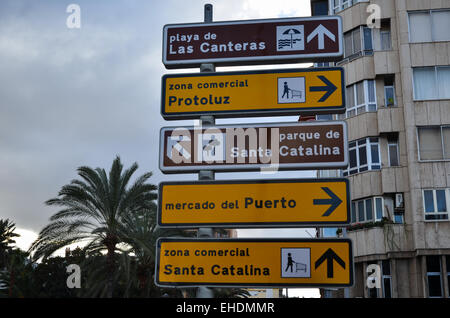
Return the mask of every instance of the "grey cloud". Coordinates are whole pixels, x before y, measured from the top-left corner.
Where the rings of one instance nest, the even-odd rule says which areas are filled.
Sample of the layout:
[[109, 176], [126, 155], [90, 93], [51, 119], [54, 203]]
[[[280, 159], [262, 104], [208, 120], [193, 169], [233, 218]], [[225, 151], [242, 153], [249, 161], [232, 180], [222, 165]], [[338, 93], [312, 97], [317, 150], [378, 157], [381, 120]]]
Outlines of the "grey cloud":
[[[164, 176], [158, 171], [159, 130], [162, 126], [193, 125], [193, 121], [165, 122], [160, 115], [160, 80], [164, 73], [185, 71], [166, 71], [161, 62], [162, 25], [169, 23], [201, 22], [203, 18], [203, 4], [209, 2], [215, 5], [215, 20], [229, 20], [243, 15], [243, 8], [251, 1], [184, 1], [180, 0], [158, 1], [73, 1], [81, 6], [82, 29], [66, 29], [65, 22], [68, 15], [65, 11], [67, 4], [60, 1], [0, 1], [0, 181], [0, 218], [11, 218], [20, 227], [39, 231], [55, 211], [45, 206], [44, 202], [57, 194], [61, 186], [76, 177], [76, 168], [82, 165], [109, 168], [115, 155], [119, 154], [127, 166], [136, 161], [140, 166], [138, 174], [148, 171], [154, 171], [154, 181], [196, 179], [195, 174]], [[245, 178], [245, 174], [231, 174], [229, 178]], [[252, 10], [255, 19], [261, 13]], [[218, 175], [218, 179], [225, 179], [226, 175]]]

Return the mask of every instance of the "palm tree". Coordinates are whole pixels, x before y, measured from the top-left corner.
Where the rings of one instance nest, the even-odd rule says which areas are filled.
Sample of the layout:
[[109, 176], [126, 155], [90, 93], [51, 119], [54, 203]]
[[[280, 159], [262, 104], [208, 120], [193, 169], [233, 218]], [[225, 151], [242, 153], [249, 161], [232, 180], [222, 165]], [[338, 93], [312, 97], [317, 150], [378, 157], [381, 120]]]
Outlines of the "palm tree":
[[16, 237], [20, 237], [20, 235], [15, 233], [14, 234], [15, 228], [15, 224], [8, 219], [4, 220], [0, 220], [0, 269], [4, 266], [6, 265], [6, 258], [8, 251], [10, 251], [12, 247], [10, 245], [16, 243], [13, 238]]
[[115, 256], [118, 246], [123, 240], [123, 221], [126, 216], [135, 214], [144, 209], [148, 209], [152, 207], [157, 196], [155, 192], [157, 186], [145, 182], [152, 176], [151, 172], [143, 174], [130, 186], [130, 179], [139, 166], [135, 163], [125, 171], [118, 155], [114, 160], [108, 176], [104, 169], [99, 168], [93, 169], [84, 165], [76, 170], [82, 180], [72, 179], [71, 183], [62, 187], [57, 197], [45, 202], [50, 206], [57, 206], [62, 209], [50, 218], [51, 223], [42, 230], [30, 249], [33, 254], [34, 261], [40, 258], [46, 258], [59, 249], [74, 243], [88, 242], [84, 249], [87, 253], [106, 252], [107, 284], [106, 282], [107, 297], [112, 297], [114, 290], [114, 273], [116, 269], [116, 260]]
[[[158, 296], [157, 289], [153, 284], [154, 279], [156, 247], [156, 242], [159, 237], [167, 237], [176, 236], [183, 237], [196, 235], [192, 230], [190, 232], [177, 229], [162, 229], [157, 226], [156, 217], [156, 204], [147, 209], [144, 209], [137, 213], [133, 214], [128, 214], [124, 219], [124, 225], [122, 235], [127, 248], [124, 252], [122, 260], [123, 267], [126, 271], [133, 270], [134, 274], [127, 275], [134, 278], [137, 282], [133, 282], [137, 288], [140, 297], [153, 297]], [[126, 264], [131, 263], [130, 258], [134, 261], [134, 268]]]

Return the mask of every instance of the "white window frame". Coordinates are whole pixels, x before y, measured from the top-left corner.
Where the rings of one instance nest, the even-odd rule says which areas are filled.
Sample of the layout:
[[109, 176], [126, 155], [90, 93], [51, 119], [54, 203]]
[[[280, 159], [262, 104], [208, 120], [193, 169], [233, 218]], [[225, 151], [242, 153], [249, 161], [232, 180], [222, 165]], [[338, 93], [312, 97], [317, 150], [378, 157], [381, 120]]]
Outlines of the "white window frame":
[[[448, 188], [426, 188], [422, 189], [422, 197], [423, 207], [424, 221], [427, 222], [448, 222], [449, 220], [449, 211], [450, 197], [450, 193]], [[443, 212], [438, 212], [437, 203], [437, 198], [436, 191], [439, 190], [444, 190], [446, 207], [447, 211]], [[432, 191], [433, 197], [433, 211], [431, 212], [426, 212], [425, 195], [425, 191]], [[430, 216], [437, 216], [435, 215], [440, 215], [447, 216], [447, 219], [428, 219], [425, 217]]]
[[[349, 108], [346, 108], [346, 113], [338, 115], [338, 119], [343, 119], [352, 117], [368, 112], [376, 112], [378, 108], [376, 89], [376, 83], [374, 79], [368, 80], [363, 80], [347, 86], [346, 88], [350, 88], [353, 98], [355, 105]], [[363, 93], [364, 99], [363, 103], [357, 105], [357, 84], [363, 82]], [[374, 101], [369, 101], [369, 94], [370, 96], [369, 87], [369, 81], [373, 82], [373, 91]], [[371, 107], [375, 107], [375, 109], [370, 109]], [[350, 115], [353, 111], [354, 115]], [[347, 94], [347, 89], [346, 92]]]
[[[354, 149], [356, 152], [356, 167], [350, 168], [350, 162], [347, 169], [343, 170], [344, 176], [348, 176], [367, 171], [380, 170], [381, 168], [380, 146], [378, 137], [369, 137], [350, 142], [349, 144], [354, 142], [356, 146], [349, 147], [349, 152]], [[366, 148], [366, 155], [367, 163], [362, 165], [360, 164], [359, 151], [360, 148]], [[371, 152], [372, 145], [377, 145], [378, 156], [379, 162], [373, 162], [372, 157], [372, 150]], [[359, 145], [358, 142], [366, 139], [366, 144]], [[350, 173], [350, 169], [352, 170], [357, 170], [357, 172]], [[375, 138], [378, 140], [376, 141], [370, 141]], [[361, 171], [361, 168], [367, 168], [367, 169]], [[372, 166], [379, 166], [379, 168], [375, 168]]]
[[[409, 43], [419, 43], [440, 42], [445, 42], [450, 41], [450, 38], [445, 40], [436, 40], [435, 37], [433, 30], [434, 30], [433, 19], [432, 13], [437, 12], [450, 11], [450, 9], [437, 9], [435, 10], [424, 10], [408, 11], [408, 17], [407, 21], [408, 25], [408, 37]], [[411, 39], [411, 33], [410, 18], [410, 14], [414, 14], [416, 13], [427, 13], [430, 15], [431, 29], [431, 39], [428, 41], [412, 42]]]
[[[385, 84], [384, 89], [385, 107], [395, 107], [397, 106], [395, 92], [395, 86], [393, 85], [386, 85]], [[387, 89], [392, 89], [393, 93], [393, 103], [392, 105], [388, 105], [388, 104]]]
[[[374, 40], [373, 29], [370, 28], [364, 25], [360, 25], [360, 26], [348, 31], [343, 35], [344, 49], [344, 56], [342, 60], [336, 63], [337, 66], [343, 64], [347, 62], [355, 59], [361, 56], [369, 55], [369, 56], [373, 55], [374, 50]], [[347, 48], [345, 46], [345, 37], [349, 34], [351, 34], [351, 39], [352, 47], [350, 55], [346, 55]], [[354, 34], [357, 29], [359, 29], [359, 33], [360, 49], [359, 51], [355, 51], [354, 44]], [[366, 29], [370, 31], [371, 49], [365, 49], [365, 41], [366, 37], [364, 31]]]
[[[379, 196], [372, 196], [374, 197], [369, 197], [352, 201], [351, 204], [351, 209], [353, 209], [353, 204], [355, 208], [354, 210], [355, 212], [355, 218], [351, 217], [351, 222], [352, 224], [359, 223], [365, 223], [381, 221], [384, 216], [385, 212], [384, 211], [384, 201], [383, 197]], [[376, 207], [376, 199], [381, 199], [382, 209], [382, 216], [381, 218], [377, 218]], [[366, 203], [367, 199], [371, 201], [372, 211], [372, 218], [370, 219], [367, 218], [367, 214]], [[362, 202], [363, 206], [363, 216], [364, 216], [363, 220], [360, 220], [359, 215], [359, 202]]]
[[336, 7], [334, 4], [334, 0], [329, 0], [329, 6], [330, 10], [329, 11], [330, 15], [333, 15], [339, 12], [356, 4], [360, 2], [369, 2], [369, 0], [338, 0], [338, 4]]
[[[384, 198], [381, 196], [376, 196], [372, 198], [374, 199], [373, 200], [374, 208], [373, 206], [374, 216], [374, 220], [377, 221], [381, 221], [385, 216]], [[381, 211], [382, 213], [381, 218], [378, 218], [377, 216], [376, 205], [376, 201], [377, 199], [381, 199]]]

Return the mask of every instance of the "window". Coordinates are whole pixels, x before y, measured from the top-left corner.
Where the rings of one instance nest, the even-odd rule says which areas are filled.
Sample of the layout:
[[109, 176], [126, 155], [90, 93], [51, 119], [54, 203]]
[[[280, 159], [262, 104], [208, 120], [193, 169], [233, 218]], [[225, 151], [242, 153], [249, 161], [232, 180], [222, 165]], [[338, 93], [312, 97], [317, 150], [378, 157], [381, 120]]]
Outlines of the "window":
[[346, 87], [346, 112], [338, 116], [339, 119], [343, 119], [351, 117], [367, 112], [372, 111], [376, 111], [377, 107], [375, 87], [375, 80], [365, 80], [360, 82], [350, 85]]
[[448, 220], [448, 210], [447, 208], [448, 204], [447, 200], [449, 199], [449, 192], [448, 194], [449, 189], [423, 189], [423, 196], [425, 220]]
[[356, 221], [356, 202], [353, 201], [351, 205], [351, 223], [355, 223]]
[[396, 104], [395, 94], [394, 81], [394, 76], [390, 75], [392, 76], [386, 76], [384, 79], [384, 88], [385, 106], [388, 107], [394, 107]]
[[450, 28], [450, 10], [431, 10], [427, 11], [409, 12], [409, 39], [411, 43], [423, 42], [450, 41], [450, 34], [448, 31]]
[[381, 166], [380, 162], [378, 138], [372, 138], [366, 138], [355, 141], [349, 143], [349, 167], [343, 172], [343, 176], [351, 175], [356, 173], [363, 172], [369, 170], [379, 170]]
[[429, 297], [442, 297], [441, 268], [441, 256], [426, 256], [426, 265], [427, 275], [428, 289], [428, 293]]
[[449, 291], [450, 294], [450, 255], [448, 255], [444, 257], [446, 257], [446, 264], [447, 280], [448, 284], [447, 284]]
[[351, 60], [357, 57], [364, 55], [373, 55], [372, 33], [372, 29], [364, 26], [360, 26], [345, 33], [344, 36], [344, 61]]
[[322, 237], [337, 237], [337, 232], [338, 228], [322, 228]]
[[419, 160], [446, 160], [450, 159], [450, 126], [439, 126], [437, 127], [418, 127], [418, 138]]
[[374, 50], [379, 51], [391, 50], [392, 49], [391, 38], [391, 20], [389, 19], [381, 19], [380, 24], [380, 28], [377, 28], [373, 29], [372, 34], [374, 45]]
[[384, 214], [383, 211], [384, 210], [383, 199], [382, 197], [375, 197], [375, 216], [377, 221], [382, 219]]
[[332, 66], [331, 63], [332, 62], [316, 62], [315, 64], [314, 62], [314, 67], [328, 67]]
[[380, 297], [385, 298], [392, 298], [392, 278], [390, 264], [390, 260], [383, 260], [376, 262], [372, 261], [367, 263], [368, 267], [372, 265], [376, 265], [381, 276], [381, 286], [378, 288], [374, 287], [372, 288], [368, 288], [368, 298], [376, 298]]
[[359, 2], [363, 2], [368, 0], [330, 0], [330, 6], [332, 9], [332, 13], [334, 14], [347, 8]]
[[404, 222], [404, 213], [402, 212], [394, 212], [394, 223], [401, 224], [405, 223]]
[[413, 68], [413, 77], [414, 99], [417, 100], [450, 99], [450, 90], [447, 88], [450, 87], [450, 66], [435, 66], [431, 67], [423, 67]]
[[383, 260], [382, 263], [382, 287], [383, 297], [386, 298], [392, 298], [392, 282], [391, 284], [392, 279], [390, 265], [390, 261], [388, 260]]
[[386, 107], [390, 107], [395, 106], [395, 93], [394, 86], [384, 86], [385, 104]]
[[311, 3], [311, 8], [312, 14], [313, 16], [320, 15], [328, 15], [328, 0], [322, 0], [320, 1], [316, 1]]
[[383, 197], [373, 197], [365, 199], [352, 201], [351, 216], [351, 223], [359, 222], [359, 223], [379, 221], [383, 218]]
[[388, 138], [388, 156], [389, 166], [393, 167], [395, 166], [399, 166], [399, 156], [398, 143], [398, 139], [396, 138]]
[[382, 50], [391, 50], [391, 35], [390, 31], [380, 31], [381, 49]]

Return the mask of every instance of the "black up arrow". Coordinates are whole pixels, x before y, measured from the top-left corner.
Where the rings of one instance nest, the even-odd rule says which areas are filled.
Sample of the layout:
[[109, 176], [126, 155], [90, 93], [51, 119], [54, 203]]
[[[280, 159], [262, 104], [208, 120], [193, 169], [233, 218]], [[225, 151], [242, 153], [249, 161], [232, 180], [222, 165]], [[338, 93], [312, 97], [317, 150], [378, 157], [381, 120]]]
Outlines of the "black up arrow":
[[327, 278], [333, 278], [334, 274], [333, 267], [333, 260], [335, 260], [341, 267], [345, 269], [345, 263], [330, 247], [320, 258], [316, 260], [315, 265], [315, 269], [317, 269], [326, 259], [327, 263]]
[[342, 202], [342, 200], [338, 197], [327, 187], [322, 187], [322, 189], [331, 197], [328, 199], [314, 199], [313, 202], [314, 205], [331, 205], [325, 212], [322, 216], [329, 216]]
[[334, 84], [329, 81], [325, 76], [319, 75], [318, 78], [323, 81], [322, 82], [326, 84], [326, 86], [313, 86], [309, 88], [309, 91], [314, 92], [326, 92], [319, 100], [319, 102], [324, 102], [337, 88]]

